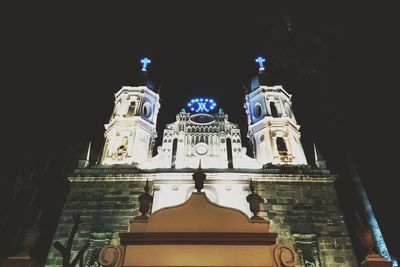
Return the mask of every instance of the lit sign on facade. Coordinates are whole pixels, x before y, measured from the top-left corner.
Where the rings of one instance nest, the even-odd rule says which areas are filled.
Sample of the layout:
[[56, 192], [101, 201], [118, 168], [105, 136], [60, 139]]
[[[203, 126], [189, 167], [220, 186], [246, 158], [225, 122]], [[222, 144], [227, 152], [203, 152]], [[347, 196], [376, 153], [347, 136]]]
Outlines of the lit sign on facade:
[[216, 103], [214, 99], [210, 98], [192, 98], [187, 104], [191, 112], [199, 113], [200, 112], [209, 112], [214, 110], [217, 104]]

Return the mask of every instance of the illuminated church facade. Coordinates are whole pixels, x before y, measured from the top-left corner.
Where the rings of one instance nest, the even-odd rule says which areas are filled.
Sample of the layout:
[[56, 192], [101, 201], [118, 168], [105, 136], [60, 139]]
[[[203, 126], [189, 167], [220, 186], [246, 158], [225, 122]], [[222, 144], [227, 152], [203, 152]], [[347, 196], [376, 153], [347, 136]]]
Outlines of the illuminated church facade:
[[[315, 147], [315, 161], [311, 163], [306, 158], [301, 141], [300, 126], [297, 122], [292, 108], [291, 95], [281, 86], [268, 86], [255, 84], [244, 96], [244, 107], [248, 120], [248, 137], [253, 147], [253, 157], [248, 156], [242, 144], [242, 138], [238, 125], [229, 121], [228, 117], [212, 98], [193, 98], [176, 116], [176, 121], [166, 125], [162, 137], [162, 145], [156, 148], [157, 153], [153, 156], [153, 150], [157, 136], [156, 127], [160, 104], [159, 94], [146, 86], [124, 86], [115, 95], [115, 106], [109, 121], [105, 126], [104, 145], [100, 158], [96, 163], [89, 162], [89, 158], [80, 161], [78, 167], [70, 178], [70, 192], [54, 239], [63, 243], [68, 237], [72, 222], [71, 215], [79, 212], [83, 221], [73, 247], [74, 254], [88, 241], [89, 246], [84, 258], [84, 266], [98, 266], [98, 256], [102, 248], [111, 244], [117, 245], [120, 241], [119, 233], [129, 231], [129, 220], [139, 214], [138, 196], [142, 193], [145, 182], [149, 180], [152, 197], [151, 213], [182, 204], [196, 191], [192, 175], [200, 166], [206, 175], [203, 191], [209, 200], [217, 205], [237, 210], [251, 217], [252, 213], [246, 198], [249, 194], [249, 180], [254, 181], [257, 194], [262, 198], [259, 215], [269, 222], [269, 229], [278, 234], [277, 243], [293, 247], [299, 257], [296, 266], [357, 266], [352, 246], [333, 185], [336, 177], [327, 168], [325, 162]], [[62, 258], [58, 251], [52, 248], [49, 254], [46, 266], [61, 266]]]

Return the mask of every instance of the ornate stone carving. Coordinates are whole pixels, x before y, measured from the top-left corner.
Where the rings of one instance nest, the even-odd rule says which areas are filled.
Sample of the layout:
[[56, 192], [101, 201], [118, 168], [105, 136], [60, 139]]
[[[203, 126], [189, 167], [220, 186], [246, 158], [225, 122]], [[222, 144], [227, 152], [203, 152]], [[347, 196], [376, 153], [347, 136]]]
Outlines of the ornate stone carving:
[[84, 264], [85, 267], [89, 267], [100, 266], [98, 260], [99, 254], [100, 252], [104, 247], [109, 245], [113, 234], [110, 232], [91, 232], [89, 235], [89, 247], [86, 253]]
[[117, 267], [122, 266], [123, 260], [123, 246], [119, 246], [109, 245], [102, 249], [99, 255], [99, 262], [102, 266], [107, 267]]
[[114, 153], [113, 152], [112, 158], [116, 160], [122, 160], [126, 158], [128, 153], [127, 150], [127, 149], [126, 145], [120, 145]]
[[257, 215], [260, 210], [260, 204], [263, 200], [259, 195], [255, 193], [255, 186], [252, 180], [250, 180], [249, 188], [251, 192], [246, 198], [246, 199], [250, 206], [250, 210], [253, 214], [254, 215], [250, 218], [253, 220], [265, 220]]
[[150, 206], [152, 202], [153, 198], [153, 196], [152, 196], [148, 193], [150, 188], [149, 187], [149, 183], [147, 179], [144, 189], [144, 193], [143, 193], [138, 197], [139, 203], [139, 210], [141, 213], [141, 215], [134, 218], [137, 219], [148, 219], [148, 216], [145, 214], [150, 210]]
[[297, 263], [298, 259], [296, 254], [293, 249], [287, 246], [280, 245], [276, 245], [276, 246], [273, 253], [275, 262], [278, 267], [288, 267], [295, 266]]
[[297, 254], [298, 252], [299, 260], [301, 266], [310, 266], [319, 267], [321, 266], [321, 262], [319, 256], [320, 252], [319, 251], [319, 247], [317, 238], [316, 234], [293, 234], [294, 240], [294, 249], [295, 247]]

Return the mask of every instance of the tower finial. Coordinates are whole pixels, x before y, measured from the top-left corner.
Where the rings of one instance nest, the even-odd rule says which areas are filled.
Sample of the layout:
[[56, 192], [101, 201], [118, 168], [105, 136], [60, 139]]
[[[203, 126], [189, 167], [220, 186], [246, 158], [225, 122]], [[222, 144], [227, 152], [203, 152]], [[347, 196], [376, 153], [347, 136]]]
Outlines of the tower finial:
[[88, 147], [86, 157], [86, 161], [89, 163], [91, 148], [91, 142], [90, 140]]
[[147, 178], [144, 189], [145, 194], [146, 193], [150, 192], [149, 191], [149, 182]]
[[315, 165], [320, 169], [326, 169], [327, 167], [326, 162], [323, 157], [319, 150], [316, 148], [316, 144], [314, 143], [313, 142], [314, 151], [315, 161]]
[[149, 58], [145, 57], [141, 59], [140, 62], [142, 65], [142, 69], [140, 69], [144, 72], [147, 72], [147, 68], [148, 66], [151, 62], [151, 60]]
[[249, 203], [250, 209], [250, 210], [253, 214], [253, 217], [252, 215], [251, 220], [260, 220], [264, 221], [265, 220], [257, 215], [260, 210], [260, 203], [264, 200], [256, 193], [255, 192], [255, 187], [254, 183], [250, 178], [249, 184], [249, 188], [251, 193], [246, 197], [247, 202]]
[[264, 62], [266, 62], [266, 59], [262, 56], [258, 56], [255, 60], [256, 63], [258, 63], [259, 69], [259, 73], [262, 73], [265, 69]]
[[195, 182], [195, 187], [197, 191], [197, 192], [201, 192], [204, 186], [204, 181], [206, 180], [206, 176], [204, 172], [201, 168], [201, 159], [200, 159], [198, 168], [193, 174], [193, 179]]
[[150, 210], [150, 206], [153, 199], [153, 196], [148, 193], [150, 188], [149, 187], [149, 182], [147, 179], [144, 188], [144, 193], [143, 193], [138, 197], [139, 205], [139, 210], [141, 214], [140, 216], [135, 217], [135, 219], [144, 220], [148, 219], [148, 216], [145, 214]]
[[249, 189], [252, 194], [254, 194], [255, 188], [255, 186], [252, 180], [253, 179], [250, 179], [249, 184]]
[[91, 142], [89, 142], [89, 144], [85, 154], [87, 155], [83, 155], [84, 159], [80, 159], [78, 162], [78, 168], [87, 168], [89, 166], [90, 162], [90, 156], [91, 146]]

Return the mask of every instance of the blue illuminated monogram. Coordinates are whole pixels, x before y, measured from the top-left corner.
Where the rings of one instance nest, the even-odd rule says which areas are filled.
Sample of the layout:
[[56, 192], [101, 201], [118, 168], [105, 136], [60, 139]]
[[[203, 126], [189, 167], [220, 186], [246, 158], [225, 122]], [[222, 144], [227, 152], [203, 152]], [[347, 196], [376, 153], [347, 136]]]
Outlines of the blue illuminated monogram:
[[190, 109], [190, 111], [198, 113], [199, 112], [209, 112], [215, 109], [216, 105], [217, 105], [214, 99], [210, 98], [192, 98], [187, 104], [187, 105]]
[[146, 72], [147, 70], [147, 65], [151, 63], [151, 60], [148, 58], [146, 57], [142, 59], [141, 58], [140, 63], [142, 63], [142, 71]]
[[260, 56], [256, 58], [255, 61], [256, 62], [258, 63], [259, 67], [259, 71], [264, 71], [265, 69], [264, 64], [262, 64], [266, 61], [265, 58], [264, 58]]

